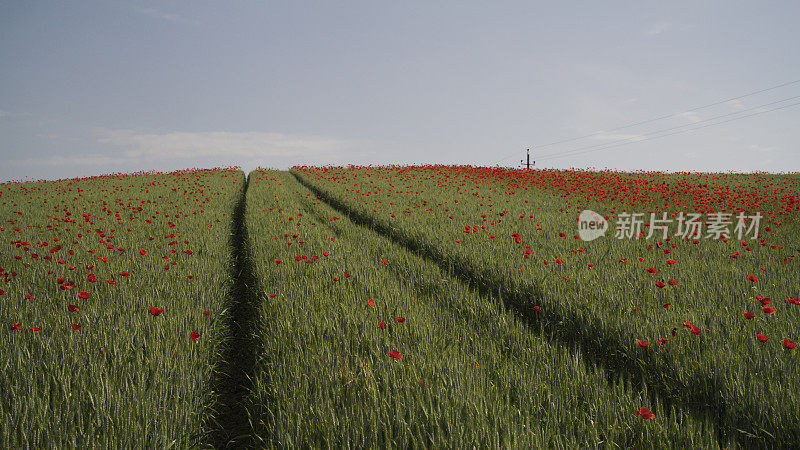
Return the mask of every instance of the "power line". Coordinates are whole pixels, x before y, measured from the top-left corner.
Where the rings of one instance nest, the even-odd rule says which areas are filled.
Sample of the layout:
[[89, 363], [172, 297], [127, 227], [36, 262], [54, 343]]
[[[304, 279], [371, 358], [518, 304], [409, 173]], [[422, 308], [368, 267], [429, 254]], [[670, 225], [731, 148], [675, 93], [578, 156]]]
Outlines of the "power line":
[[[629, 124], [608, 130], [601, 130], [585, 135], [577, 137], [549, 143], [535, 146], [534, 148], [542, 148], [583, 139], [607, 132], [612, 131], [616, 131], [656, 121], [674, 117], [683, 114], [700, 110], [732, 101], [791, 85], [800, 83], [800, 79], [754, 91], [741, 95], [690, 109], [684, 111]], [[488, 165], [493, 165], [503, 161], [517, 154], [513, 153]]]
[[694, 112], [714, 106], [754, 95], [776, 89], [790, 85], [800, 83], [800, 79], [767, 88], [755, 91], [742, 95], [719, 101], [680, 112], [654, 118], [622, 126], [608, 130], [601, 130], [582, 136], [563, 140], [536, 146], [536, 148], [541, 148], [582, 139], [606, 132], [616, 131], [656, 121], [674, 117], [690, 112]]
[[800, 102], [796, 102], [791, 104], [739, 117], [737, 117], [723, 121], [689, 129], [643, 139], [631, 141], [627, 141], [613, 144], [601, 148], [574, 153], [566, 155], [559, 155], [542, 158], [542, 160], [547, 160], [554, 159], [566, 156], [573, 156], [607, 149], [635, 143], [657, 139], [683, 133], [694, 131], [700, 129], [722, 124], [767, 113], [795, 106], [800, 105]]
[[562, 152], [551, 153], [538, 156], [541, 159], [548, 158], [555, 155], [566, 156], [574, 152], [586, 149], [600, 147], [618, 142], [627, 141], [633, 139], [637, 139], [634, 143], [643, 140], [638, 137], [654, 135], [682, 128], [690, 127], [700, 123], [712, 121], [722, 118], [741, 114], [746, 112], [760, 109], [764, 107], [800, 98], [800, 95], [780, 100], [741, 110], [725, 114], [715, 116], [692, 123], [680, 125], [664, 129], [652, 131], [644, 134], [640, 134], [634, 137], [618, 139], [614, 142], [608, 142], [596, 144]]

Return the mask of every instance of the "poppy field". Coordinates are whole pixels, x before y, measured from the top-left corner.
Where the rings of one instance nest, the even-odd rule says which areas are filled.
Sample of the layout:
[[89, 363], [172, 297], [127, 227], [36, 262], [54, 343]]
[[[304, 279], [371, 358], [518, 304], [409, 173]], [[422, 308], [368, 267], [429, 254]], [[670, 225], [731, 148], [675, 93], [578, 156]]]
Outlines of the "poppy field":
[[[681, 411], [712, 424], [716, 439], [706, 445], [792, 445], [800, 440], [800, 395], [796, 385], [800, 369], [795, 342], [800, 338], [800, 268], [800, 228], [796, 217], [800, 206], [800, 176], [752, 174], [633, 173], [543, 170], [532, 171], [448, 166], [400, 167], [295, 167], [292, 174], [340, 212], [456, 274], [463, 282], [501, 296], [506, 307], [553, 342], [578, 349], [584, 357], [613, 374], [640, 381], [670, 411]], [[728, 238], [708, 239], [704, 231], [678, 236], [667, 234], [646, 239], [648, 222], [636, 239], [620, 239], [610, 235], [587, 243], [579, 239], [577, 218], [586, 208], [601, 213], [608, 220], [632, 212], [675, 218], [680, 212], [709, 214], [716, 212], [762, 214], [761, 228], [738, 240], [732, 226]], [[653, 421], [667, 418], [657, 414]]]
[[[795, 174], [719, 174], [510, 169], [463, 166], [295, 167], [288, 171], [259, 169], [246, 175], [236, 168], [107, 176], [49, 182], [0, 184], [0, 446], [297, 447], [618, 447], [670, 445], [685, 448], [788, 447], [800, 440], [800, 396], [797, 389], [800, 298], [800, 178]], [[578, 220], [583, 210], [595, 211], [611, 224], [602, 238], [582, 240]], [[642, 213], [644, 224], [632, 236], [615, 236], [614, 227], [632, 213]], [[731, 230], [723, 236], [706, 235], [718, 212], [733, 214]], [[675, 234], [676, 219], [699, 213], [703, 227]], [[760, 217], [737, 230], [735, 216]]]
[[[510, 313], [495, 292], [481, 293], [435, 263], [337, 212], [285, 171], [257, 171], [250, 174], [248, 190], [247, 227], [251, 237], [253, 260], [262, 300], [261, 320], [264, 340], [247, 409], [255, 423], [254, 440], [259, 446], [312, 447], [452, 447], [573, 448], [614, 443], [626, 446], [670, 440], [687, 448], [714, 441], [713, 425], [682, 411], [667, 417], [661, 402], [651, 401], [646, 387], [634, 389], [631, 382], [591, 363], [576, 349], [560, 346]], [[646, 420], [653, 411], [661, 419], [656, 423]]]
[[231, 212], [240, 196], [245, 174], [234, 169], [185, 171], [165, 174], [118, 175], [49, 182], [0, 184], [0, 324], [0, 445], [4, 448], [109, 447], [191, 447], [199, 442], [204, 419], [214, 402], [209, 389], [224, 329], [219, 319], [232, 278], [228, 267]]

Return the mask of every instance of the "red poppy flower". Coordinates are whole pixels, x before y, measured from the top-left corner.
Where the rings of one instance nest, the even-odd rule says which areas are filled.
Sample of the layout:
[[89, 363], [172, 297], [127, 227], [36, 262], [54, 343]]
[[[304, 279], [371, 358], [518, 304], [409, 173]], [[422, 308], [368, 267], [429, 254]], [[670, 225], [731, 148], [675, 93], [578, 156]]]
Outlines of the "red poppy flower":
[[691, 328], [691, 332], [696, 335], [700, 335], [702, 331], [702, 329], [694, 325], [692, 325]]
[[754, 318], [754, 314], [751, 312], [745, 312], [744, 315], [745, 318], [749, 320]]
[[656, 272], [657, 274], [657, 269], [656, 269], [653, 267], [647, 267], [646, 270], [647, 272], [655, 274]]
[[35, 298], [34, 296], [29, 293], [27, 293], [25, 298], [29, 300], [34, 300]]
[[665, 338], [661, 338], [657, 341], [660, 346], [663, 346], [667, 341], [667, 339]]
[[666, 264], [676, 264], [677, 262], [676, 260], [672, 259], [667, 259], [666, 262]]
[[672, 285], [670, 286], [675, 286], [677, 285], [677, 281], [671, 278], [668, 280], [668, 284]]
[[389, 356], [396, 359], [402, 359], [403, 357], [403, 356], [399, 351], [395, 350], [392, 350], [388, 352]]
[[149, 307], [149, 311], [152, 315], [156, 316], [160, 315], [163, 311], [163, 309], [158, 307], [152, 306]]
[[198, 339], [200, 335], [200, 334], [195, 331], [194, 331], [190, 333], [190, 338], [194, 340]]
[[39, 332], [40, 330], [40, 328], [36, 327], [31, 327], [30, 329], [35, 332]]
[[107, 283], [111, 285], [115, 285], [116, 284], [115, 280], [111, 279], [106, 279]]
[[75, 324], [71, 324], [72, 329], [75, 330], [80, 330], [82, 327], [79, 325]]
[[329, 252], [325, 251], [322, 252], [323, 256], [329, 256]]
[[143, 249], [139, 251], [141, 255], [145, 256], [147, 255], [147, 251]]
[[210, 313], [207, 311], [203, 311], [203, 315], [206, 316], [210, 316]]
[[645, 420], [654, 418], [654, 414], [649, 409], [645, 407], [641, 407], [640, 409], [636, 411], [636, 414], [641, 416]]
[[68, 310], [71, 312], [78, 312], [79, 310], [79, 309], [76, 305], [70, 304], [68, 306]]
[[763, 343], [767, 341], [769, 338], [768, 336], [761, 334], [757, 334], [757, 337], [759, 341]]
[[671, 307], [673, 305], [669, 303], [667, 303], [662, 306], [666, 309], [667, 309]]
[[790, 340], [783, 340], [783, 344], [785, 348], [790, 349], [791, 349], [795, 348], [797, 344]]
[[407, 320], [403, 317], [396, 317], [396, 321], [399, 323], [403, 323]]
[[268, 295], [272, 298], [276, 297], [278, 295], [275, 293], [271, 293]]
[[664, 288], [665, 287], [665, 283], [662, 281], [659, 281], [655, 282], [655, 285], [660, 288]]
[[383, 263], [387, 265], [389, 264], [388, 260], [381, 260], [382, 262]]
[[751, 274], [747, 276], [747, 279], [752, 282], [757, 282], [759, 281], [758, 277], [752, 274]]
[[645, 340], [637, 340], [638, 343], [640, 347], [644, 347], [643, 348], [648, 346], [648, 342]]
[[381, 329], [387, 329], [388, 327], [386, 323], [384, 322], [380, 322], [378, 326], [380, 330]]
[[775, 311], [771, 306], [767, 305], [766, 306], [762, 306], [762, 308], [761, 308], [763, 312], [769, 314], [773, 314]]
[[800, 305], [800, 301], [798, 298], [792, 297], [790, 297], [785, 300], [789, 303], [791, 303], [796, 305]]
[[58, 284], [63, 284], [65, 281], [65, 279], [58, 277], [56, 281], [57, 281]]
[[375, 306], [375, 304], [373, 300], [371, 299], [369, 299], [367, 303], [370, 307], [374, 308]]
[[541, 308], [539, 306], [535, 306], [532, 308], [536, 311], [539, 311]]
[[12, 321], [12, 323], [11, 330], [15, 330], [20, 331], [22, 330], [21, 324], [20, 323], [16, 323]]
[[188, 280], [189, 279], [193, 279], [193, 275], [187, 275]]
[[279, 260], [281, 259], [276, 259], [275, 262], [277, 264], [282, 264], [283, 261]]
[[129, 275], [127, 271], [119, 271], [119, 275], [123, 276], [128, 277]]
[[78, 297], [85, 300], [85, 299], [89, 299], [91, 296], [89, 293], [85, 292], [79, 292], [78, 295]]

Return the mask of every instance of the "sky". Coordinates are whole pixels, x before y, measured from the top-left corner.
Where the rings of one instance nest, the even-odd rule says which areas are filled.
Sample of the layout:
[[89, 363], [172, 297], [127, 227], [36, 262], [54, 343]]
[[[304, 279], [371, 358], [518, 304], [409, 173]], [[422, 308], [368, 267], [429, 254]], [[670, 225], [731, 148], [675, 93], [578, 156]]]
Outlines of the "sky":
[[124, 172], [239, 166], [248, 171], [259, 167], [285, 169], [295, 165], [459, 164], [518, 167], [529, 147], [536, 168], [563, 168], [677, 171], [800, 172], [800, 50], [799, 1], [603, 1], [282, 1], [0, 1], [0, 181], [58, 179]]

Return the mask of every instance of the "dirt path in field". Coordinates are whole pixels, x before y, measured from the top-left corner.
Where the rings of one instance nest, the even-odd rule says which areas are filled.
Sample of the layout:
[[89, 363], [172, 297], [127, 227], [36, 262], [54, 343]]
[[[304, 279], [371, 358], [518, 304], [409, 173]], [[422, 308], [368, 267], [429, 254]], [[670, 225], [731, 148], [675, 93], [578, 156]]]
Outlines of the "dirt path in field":
[[219, 395], [220, 403], [217, 407], [216, 420], [207, 419], [208, 444], [216, 448], [232, 448], [253, 447], [252, 431], [243, 402], [247, 395], [253, 378], [257, 355], [261, 354], [263, 345], [258, 337], [261, 301], [258, 295], [258, 281], [253, 271], [247, 231], [245, 223], [247, 180], [245, 180], [241, 197], [233, 213], [232, 219], [231, 254], [231, 276], [234, 281], [225, 304], [229, 314], [224, 321], [227, 329], [226, 342], [221, 349], [222, 359], [215, 369], [218, 373], [213, 388]]

